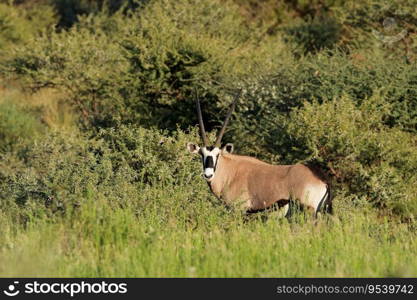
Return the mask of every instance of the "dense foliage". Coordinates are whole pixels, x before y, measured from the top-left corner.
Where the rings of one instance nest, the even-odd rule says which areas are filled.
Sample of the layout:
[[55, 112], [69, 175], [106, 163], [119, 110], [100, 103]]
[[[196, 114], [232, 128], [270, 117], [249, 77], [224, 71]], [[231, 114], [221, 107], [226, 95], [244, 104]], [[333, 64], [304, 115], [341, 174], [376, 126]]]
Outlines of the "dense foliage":
[[[127, 239], [129, 221], [159, 229], [195, 231], [239, 229], [243, 221], [240, 214], [219, 205], [199, 177], [200, 164], [185, 151], [186, 142], [199, 140], [196, 129], [195, 94], [201, 98], [207, 130], [214, 136], [234, 95], [241, 89], [242, 94], [223, 141], [235, 143], [236, 152], [251, 155], [272, 163], [290, 164], [300, 162], [317, 165], [327, 173], [335, 198], [335, 213], [343, 225], [352, 211], [369, 212], [401, 222], [414, 234], [417, 207], [417, 0], [390, 1], [318, 0], [305, 1], [243, 0], [147, 0], [64, 0], [12, 1], [0, 0], [0, 213], [0, 224], [10, 224], [11, 219], [26, 227], [36, 220], [67, 220], [75, 228], [87, 222], [86, 235], [97, 229], [91, 219], [101, 213], [112, 224], [112, 212], [117, 216], [115, 226], [121, 225], [120, 229], [108, 228]], [[91, 266], [97, 276], [107, 275], [97, 266]], [[336, 224], [335, 236], [346, 229]], [[153, 239], [153, 233], [142, 232], [146, 239]], [[91, 275], [82, 268], [76, 270], [77, 274]], [[343, 269], [344, 274], [364, 274]], [[289, 232], [292, 225], [279, 224]], [[377, 247], [371, 239], [368, 247]], [[395, 249], [402, 249], [402, 245], [399, 241]], [[382, 272], [393, 271], [387, 266]], [[186, 270], [179, 273], [188, 277]]]

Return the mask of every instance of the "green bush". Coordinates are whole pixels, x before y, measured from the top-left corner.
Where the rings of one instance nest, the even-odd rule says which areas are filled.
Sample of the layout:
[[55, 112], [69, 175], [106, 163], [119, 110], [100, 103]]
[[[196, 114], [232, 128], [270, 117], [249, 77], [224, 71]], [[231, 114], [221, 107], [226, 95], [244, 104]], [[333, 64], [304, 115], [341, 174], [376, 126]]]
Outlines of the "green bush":
[[[243, 15], [251, 25], [256, 26], [260, 32], [270, 36], [285, 34], [285, 40], [294, 44], [296, 53], [300, 54], [338, 46], [348, 52], [354, 49], [380, 47], [385, 47], [392, 53], [404, 56], [415, 62], [417, 45], [415, 39], [417, 32], [416, 21], [417, 17], [415, 9], [416, 1], [412, 0], [391, 1], [387, 0], [370, 0], [358, 2], [354, 0], [342, 1], [338, 0], [276, 1], [232, 0], [239, 5]], [[394, 36], [406, 29], [406, 36], [393, 44], [381, 42], [384, 37]], [[395, 26], [388, 26], [391, 22]]]
[[46, 5], [36, 6], [26, 9], [16, 7], [6, 3], [0, 3], [0, 58], [7, 55], [12, 47], [19, 44], [27, 43], [42, 31], [46, 29], [52, 28], [56, 21], [54, 11], [51, 7]]
[[17, 106], [13, 103], [5, 101], [0, 103], [0, 152], [13, 152], [21, 148], [23, 144], [27, 143], [34, 139], [42, 130], [42, 125], [32, 114]]
[[[21, 208], [20, 216], [71, 212], [83, 206], [85, 202], [94, 199], [104, 199], [112, 207], [130, 207], [140, 214], [145, 210], [158, 209], [162, 221], [173, 217], [169, 212], [189, 203], [190, 207], [184, 213], [198, 219], [198, 211], [201, 201], [207, 202], [206, 206], [211, 204], [208, 199], [208, 191], [203, 181], [196, 176], [200, 168], [197, 162], [191, 159], [185, 148], [188, 138], [195, 139], [195, 133], [191, 136], [179, 131], [176, 135], [168, 137], [156, 131], [152, 131], [141, 128], [132, 128], [122, 127], [118, 129], [103, 130], [93, 139], [78, 134], [66, 133], [58, 133], [50, 134], [27, 147], [19, 162], [10, 154], [2, 155], [0, 173], [0, 209], [11, 209], [17, 205]], [[171, 194], [173, 201], [169, 200]]]
[[123, 8], [124, 10], [133, 9], [138, 7], [140, 2], [145, 2], [138, 0], [84, 0], [50, 0], [56, 10], [60, 18], [58, 26], [62, 27], [67, 28], [72, 26], [78, 22], [80, 16], [103, 13], [101, 12], [105, 11], [110, 15], [118, 11]]
[[196, 86], [208, 98], [216, 100], [216, 105], [210, 112], [211, 117], [218, 108], [217, 103], [223, 103], [224, 87], [234, 87], [239, 80], [249, 74], [272, 69], [278, 60], [276, 55], [280, 45], [269, 42], [261, 47], [251, 37], [251, 30], [243, 25], [240, 17], [234, 8], [222, 5], [216, 1], [202, 3], [188, 0], [174, 2], [168, 1], [155, 1], [149, 4], [141, 11], [132, 13], [127, 17], [118, 12], [110, 17], [104, 14], [81, 18], [77, 26], [68, 31], [43, 36], [26, 48], [16, 49], [11, 58], [3, 66], [5, 74], [18, 74], [19, 78], [26, 79], [30, 87], [35, 89], [47, 86], [53, 86], [64, 90], [68, 95], [68, 100], [79, 110], [84, 121], [88, 124], [97, 127], [108, 127], [120, 123], [139, 123], [147, 127], [156, 126], [175, 130], [178, 123], [184, 128], [193, 123], [195, 117], [192, 92]]
[[293, 25], [290, 27], [285, 29], [285, 31], [288, 36], [287, 41], [295, 44], [295, 49], [296, 53], [305, 54], [319, 51], [323, 49], [332, 49], [340, 39], [341, 31], [341, 25], [337, 23], [334, 19], [327, 18], [325, 19], [319, 19], [308, 22], [303, 22], [298, 25]]
[[286, 127], [287, 135], [307, 150], [306, 160], [315, 160], [327, 166], [334, 175], [336, 184], [347, 186], [351, 195], [355, 195], [356, 199], [363, 197], [368, 201], [380, 207], [387, 208], [394, 212], [407, 218], [414, 219], [417, 215], [417, 200], [416, 195], [417, 177], [415, 173], [417, 166], [417, 151], [415, 147], [417, 140], [415, 136], [397, 129], [388, 128], [382, 124], [383, 111], [392, 109], [377, 96], [374, 96], [356, 107], [353, 101], [346, 97], [321, 104], [317, 103], [307, 104], [302, 108], [293, 111]]
[[415, 134], [417, 127], [416, 119], [417, 91], [413, 83], [417, 75], [415, 65], [387, 58], [384, 54], [376, 51], [369, 53], [364, 52], [359, 61], [353, 56], [334, 51], [330, 54], [323, 53], [296, 62], [288, 60], [272, 75], [255, 77], [247, 81], [244, 87], [244, 96], [237, 107], [236, 119], [230, 123], [231, 134], [227, 135], [226, 139], [233, 140], [243, 152], [265, 158], [269, 160], [291, 163], [303, 157], [300, 153], [305, 150], [304, 145], [298, 145], [295, 141], [288, 138], [283, 131], [284, 124], [291, 121], [289, 114], [294, 108], [303, 107], [306, 103], [330, 101], [346, 95], [359, 107], [369, 97], [378, 95], [386, 105], [390, 105], [390, 110], [382, 111], [381, 124]]
[[[124, 116], [126, 108], [114, 99], [120, 84], [124, 81], [123, 74], [127, 72], [127, 65], [126, 60], [120, 57], [117, 44], [105, 35], [93, 34], [84, 29], [78, 31], [74, 29], [63, 36], [59, 34], [52, 34], [51, 38], [45, 36], [42, 43], [35, 43], [32, 53], [28, 52], [20, 54], [10, 67], [18, 73], [28, 76], [31, 80], [28, 87], [34, 90], [44, 87], [52, 87], [60, 89], [66, 93], [68, 101], [76, 107], [81, 116], [81, 120], [88, 122], [108, 117], [110, 107], [119, 113], [115, 118]], [[94, 99], [101, 99], [99, 103]]]

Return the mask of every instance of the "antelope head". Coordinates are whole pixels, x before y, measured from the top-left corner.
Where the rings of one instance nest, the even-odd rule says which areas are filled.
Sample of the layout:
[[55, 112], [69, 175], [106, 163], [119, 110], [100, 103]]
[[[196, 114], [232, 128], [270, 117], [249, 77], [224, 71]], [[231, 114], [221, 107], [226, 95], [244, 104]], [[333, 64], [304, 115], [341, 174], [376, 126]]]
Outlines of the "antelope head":
[[203, 168], [203, 175], [206, 181], [209, 182], [214, 178], [216, 172], [219, 156], [225, 153], [233, 153], [233, 144], [228, 143], [221, 148], [221, 141], [230, 118], [235, 108], [236, 102], [240, 95], [239, 93], [235, 98], [231, 105], [221, 128], [214, 144], [215, 145], [210, 145], [205, 131], [204, 124], [202, 116], [201, 108], [199, 99], [196, 96], [196, 106], [198, 119], [199, 123], [200, 135], [203, 143], [201, 147], [199, 145], [192, 143], [187, 143], [187, 147], [188, 151], [194, 154], [198, 154], [201, 156]]

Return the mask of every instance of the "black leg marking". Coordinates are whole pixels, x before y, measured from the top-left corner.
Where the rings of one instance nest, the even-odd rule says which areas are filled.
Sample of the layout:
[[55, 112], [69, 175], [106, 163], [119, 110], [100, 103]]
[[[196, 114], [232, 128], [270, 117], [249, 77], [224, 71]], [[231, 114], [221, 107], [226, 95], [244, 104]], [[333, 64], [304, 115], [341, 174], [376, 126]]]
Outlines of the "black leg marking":
[[331, 214], [333, 212], [331, 200], [331, 194], [329, 186], [327, 186], [326, 192], [325, 194], [319, 203], [319, 204], [315, 213], [315, 217], [317, 217], [317, 214], [322, 211], [326, 213], [330, 213]]

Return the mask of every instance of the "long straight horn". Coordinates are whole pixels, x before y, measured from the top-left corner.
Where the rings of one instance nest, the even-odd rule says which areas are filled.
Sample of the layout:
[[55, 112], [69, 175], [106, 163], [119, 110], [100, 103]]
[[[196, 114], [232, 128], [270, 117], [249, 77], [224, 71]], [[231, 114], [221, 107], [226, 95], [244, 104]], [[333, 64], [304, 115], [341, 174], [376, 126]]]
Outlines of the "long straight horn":
[[198, 117], [200, 132], [200, 133], [204, 146], [207, 146], [208, 144], [208, 142], [204, 126], [200, 104], [200, 102], [197, 94], [196, 99], [196, 105]]
[[227, 114], [225, 120], [221, 129], [215, 143], [215, 147], [220, 147], [221, 145], [221, 141], [223, 136], [229, 120], [235, 108], [237, 100], [239, 99], [242, 91], [241, 89], [240, 91], [236, 97], [231, 105]]

